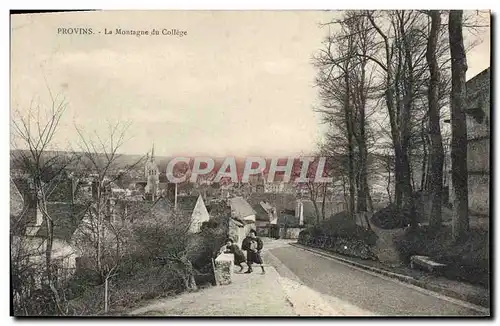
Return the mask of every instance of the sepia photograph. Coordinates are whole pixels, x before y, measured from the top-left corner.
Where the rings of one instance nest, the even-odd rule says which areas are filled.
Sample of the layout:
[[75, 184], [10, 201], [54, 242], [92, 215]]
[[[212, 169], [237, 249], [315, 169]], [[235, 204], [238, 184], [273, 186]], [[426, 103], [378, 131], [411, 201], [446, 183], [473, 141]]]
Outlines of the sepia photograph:
[[491, 317], [491, 171], [491, 10], [416, 9], [360, 10], [120, 10], [10, 11], [9, 85], [10, 107], [9, 283], [11, 317], [277, 317]]

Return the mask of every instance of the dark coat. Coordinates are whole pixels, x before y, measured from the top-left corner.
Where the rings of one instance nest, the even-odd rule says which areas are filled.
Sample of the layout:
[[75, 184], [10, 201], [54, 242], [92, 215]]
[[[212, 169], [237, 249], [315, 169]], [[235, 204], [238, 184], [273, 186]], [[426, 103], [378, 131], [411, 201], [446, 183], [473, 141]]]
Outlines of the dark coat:
[[[250, 264], [254, 263], [259, 264], [263, 264], [263, 262], [260, 253], [263, 247], [263, 243], [261, 239], [257, 237], [257, 238], [246, 237], [243, 241], [242, 246], [242, 250], [246, 250], [247, 252], [247, 263]], [[253, 251], [252, 249], [252, 242], [255, 242], [256, 246]]]
[[232, 245], [226, 247], [226, 252], [228, 252], [234, 254], [234, 262], [236, 265], [240, 265], [242, 263], [246, 261], [245, 256], [242, 250], [236, 244], [232, 244]]

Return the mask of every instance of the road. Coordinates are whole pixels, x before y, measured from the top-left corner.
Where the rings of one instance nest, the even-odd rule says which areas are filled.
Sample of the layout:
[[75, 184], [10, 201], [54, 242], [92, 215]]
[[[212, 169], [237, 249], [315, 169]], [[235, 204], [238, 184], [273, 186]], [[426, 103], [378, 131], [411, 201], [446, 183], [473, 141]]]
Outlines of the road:
[[351, 307], [356, 307], [360, 310], [370, 312], [375, 315], [390, 316], [475, 316], [484, 314], [465, 305], [460, 304], [453, 300], [437, 296], [431, 292], [423, 290], [419, 290], [398, 281], [377, 276], [342, 263], [290, 245], [284, 242], [274, 242], [269, 244], [264, 257], [270, 265], [274, 266], [282, 277], [299, 282], [317, 292], [332, 305], [339, 305], [339, 301]]

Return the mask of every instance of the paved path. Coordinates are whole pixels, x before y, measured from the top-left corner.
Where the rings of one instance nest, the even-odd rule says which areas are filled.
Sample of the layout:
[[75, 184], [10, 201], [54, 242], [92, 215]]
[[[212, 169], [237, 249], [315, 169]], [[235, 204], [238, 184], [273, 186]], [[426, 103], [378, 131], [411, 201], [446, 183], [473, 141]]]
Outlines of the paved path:
[[276, 241], [268, 246], [269, 251], [263, 255], [268, 263], [276, 267], [283, 280], [302, 284], [310, 290], [320, 294], [332, 307], [338, 308], [341, 315], [361, 315], [438, 316], [453, 315], [457, 316], [478, 315], [484, 314], [469, 307], [462, 305], [451, 299], [436, 296], [428, 291], [417, 289], [394, 280], [380, 277], [355, 268], [325, 257], [288, 245], [283, 242]]
[[481, 313], [466, 304], [442, 296], [364, 271], [323, 256], [289, 245], [290, 240], [265, 239], [263, 256], [267, 269], [267, 274], [262, 275], [259, 268], [255, 268], [255, 273], [249, 274], [235, 273], [232, 284], [224, 286], [210, 288], [194, 293], [188, 293], [172, 298], [154, 301], [141, 308], [135, 310], [128, 315], [151, 316], [389, 316], [393, 315], [408, 316], [481, 315]]
[[191, 293], [186, 293], [173, 298], [168, 298], [154, 302], [133, 311], [128, 315], [153, 316], [297, 316], [279, 281], [279, 276], [274, 268], [269, 268], [264, 276], [257, 269], [253, 274], [246, 274], [234, 273], [232, 284], [218, 287], [214, 287]]

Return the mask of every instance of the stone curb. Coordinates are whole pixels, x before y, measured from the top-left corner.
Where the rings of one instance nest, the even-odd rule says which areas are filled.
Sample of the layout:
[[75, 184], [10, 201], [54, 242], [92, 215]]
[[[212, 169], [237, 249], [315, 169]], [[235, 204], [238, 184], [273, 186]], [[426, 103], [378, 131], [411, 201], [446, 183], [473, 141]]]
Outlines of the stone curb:
[[312, 248], [296, 243], [290, 243], [290, 245], [312, 252], [319, 254], [319, 255], [337, 260], [353, 266], [392, 278], [397, 279], [402, 282], [406, 283], [428, 290], [453, 298], [457, 299], [476, 305], [480, 306], [481, 310], [489, 309], [489, 303], [488, 299], [481, 296], [469, 295], [431, 284], [421, 280], [416, 279], [410, 276], [395, 273], [356, 262], [325, 251], [317, 248]]

